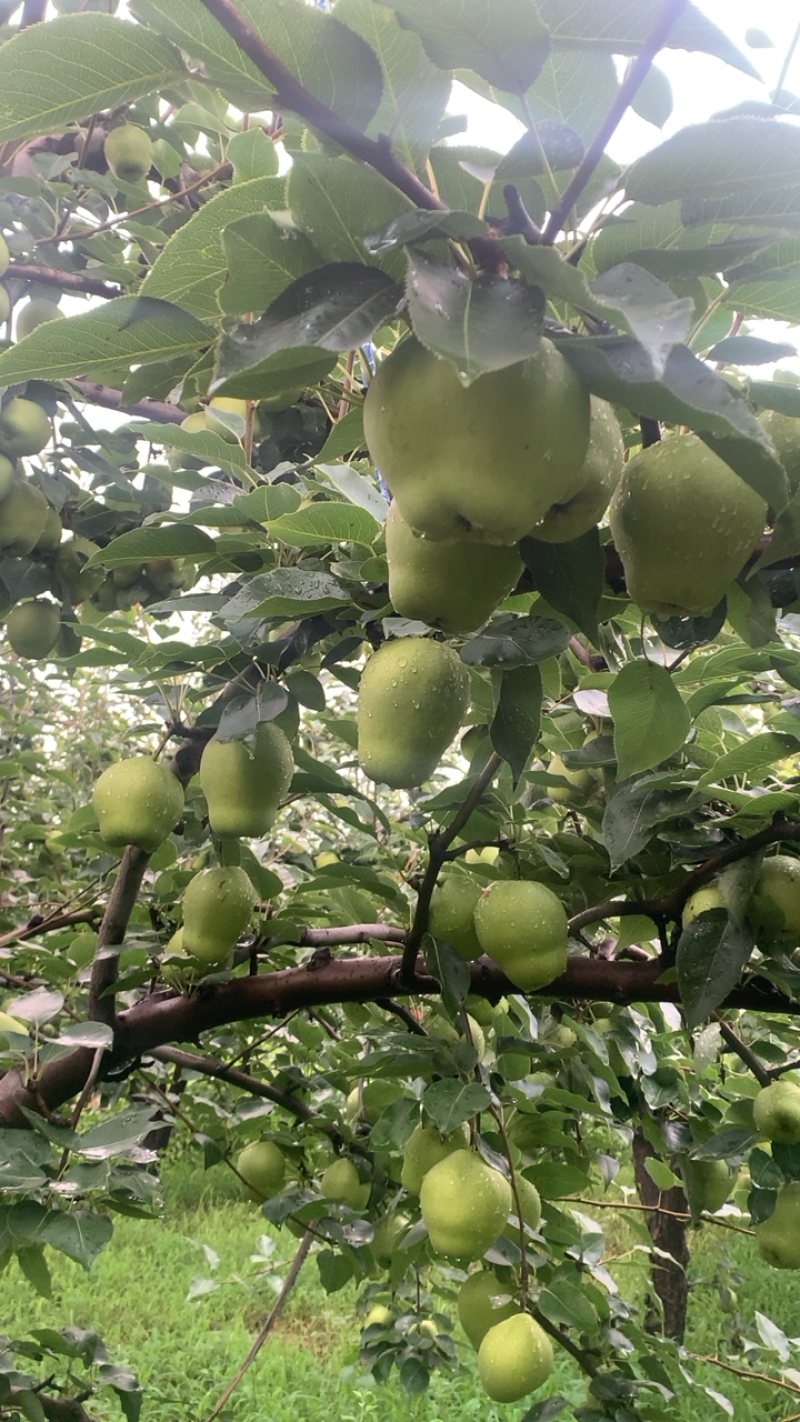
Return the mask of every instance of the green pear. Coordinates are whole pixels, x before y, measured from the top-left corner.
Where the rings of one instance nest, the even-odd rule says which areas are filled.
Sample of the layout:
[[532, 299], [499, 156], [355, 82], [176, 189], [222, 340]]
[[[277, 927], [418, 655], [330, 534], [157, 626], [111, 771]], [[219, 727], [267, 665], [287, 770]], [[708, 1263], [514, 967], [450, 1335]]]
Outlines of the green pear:
[[449, 941], [463, 959], [469, 960], [480, 956], [483, 951], [475, 930], [473, 918], [475, 908], [481, 895], [481, 888], [468, 874], [454, 869], [440, 877], [434, 888], [429, 911], [428, 928], [435, 937]]
[[72, 603], [77, 605], [97, 592], [105, 580], [106, 574], [103, 568], [95, 565], [88, 569], [86, 565], [91, 556], [100, 551], [99, 546], [90, 540], [79, 535], [74, 535], [59, 547], [56, 563], [56, 569], [64, 581]]
[[772, 1267], [786, 1269], [800, 1269], [800, 1181], [784, 1181], [778, 1191], [775, 1208], [771, 1216], [754, 1227], [756, 1240], [760, 1255]]
[[182, 814], [184, 803], [183, 786], [166, 766], [144, 754], [115, 762], [103, 772], [94, 786], [92, 801], [98, 820], [101, 837], [112, 847], [135, 845], [150, 854], [165, 840]]
[[21, 340], [42, 324], [64, 318], [65, 314], [54, 301], [44, 298], [33, 298], [18, 308], [16, 314], [16, 338]]
[[707, 615], [716, 607], [731, 581], [737, 576], [756, 544], [764, 526], [768, 507], [758, 494], [695, 434], [678, 434], [647, 447], [627, 463], [610, 504], [610, 523], [615, 545], [623, 563], [628, 592], [641, 609], [665, 617], [676, 615]]
[[697, 1160], [686, 1157], [681, 1164], [685, 1190], [692, 1214], [696, 1216], [702, 1211], [714, 1214], [728, 1199], [734, 1184], [727, 1162], [721, 1159]]
[[[16, 481], [17, 473], [16, 465], [4, 455], [0, 454], [0, 501], [4, 500], [11, 490]], [[0, 516], [0, 529], [2, 526], [2, 519]]]
[[475, 1151], [462, 1149], [454, 1152], [428, 1170], [423, 1179], [420, 1191], [420, 1207], [433, 1250], [450, 1258], [463, 1259], [479, 1259], [502, 1232], [512, 1205], [511, 1187], [505, 1176], [490, 1166]]
[[[538, 1229], [541, 1219], [542, 1209], [540, 1196], [534, 1185], [517, 1170], [515, 1178], [522, 1216], [522, 1223], [534, 1230]], [[523, 1235], [518, 1223], [507, 1225], [505, 1233], [520, 1247]], [[512, 1199], [513, 1220], [519, 1219], [516, 1212], [516, 1199]], [[529, 1241], [526, 1234], [526, 1248]]]
[[4, 1011], [0, 1010], [0, 1033], [6, 1034], [10, 1032], [26, 1036], [29, 1035], [28, 1026], [24, 1023]]
[[386, 1215], [376, 1224], [370, 1248], [376, 1263], [385, 1268], [390, 1265], [394, 1256], [398, 1249], [398, 1242], [410, 1226], [410, 1219], [408, 1215], [398, 1212], [393, 1212]]
[[768, 410], [759, 415], [759, 421], [774, 445], [788, 478], [791, 491], [794, 495], [800, 485], [800, 418], [772, 410]]
[[52, 650], [58, 638], [60, 627], [60, 616], [58, 606], [42, 598], [18, 603], [10, 612], [6, 620], [6, 633], [12, 649], [19, 655], [31, 660], [43, 660]]
[[31, 483], [21, 480], [15, 483], [0, 503], [0, 551], [11, 557], [24, 557], [32, 551], [45, 529], [49, 506], [41, 490]]
[[0, 415], [0, 451], [11, 459], [38, 454], [49, 443], [51, 436], [50, 420], [45, 410], [37, 403], [23, 397], [14, 397], [3, 405]]
[[11, 300], [7, 288], [0, 284], [0, 325], [4, 324], [9, 318], [11, 311]]
[[800, 859], [785, 855], [776, 855], [764, 859], [754, 895], [778, 907], [783, 913], [782, 937], [796, 940], [800, 934]]
[[[424, 1024], [431, 1036], [437, 1036], [449, 1042], [458, 1042], [466, 1039], [466, 1033], [462, 1034], [447, 1018], [442, 1011], [433, 1010], [424, 1018]], [[486, 1045], [484, 1033], [477, 1021], [466, 1013], [466, 1026], [468, 1030], [468, 1036], [474, 1048], [479, 1059], [483, 1057]]]
[[398, 504], [402, 516], [415, 532], [437, 539], [462, 538], [471, 533], [487, 542], [514, 545], [540, 522], [554, 502], [569, 500], [581, 487], [589, 430], [589, 398], [565, 360], [546, 338], [533, 357], [463, 384], [455, 364], [430, 352], [412, 336], [405, 338], [383, 362], [371, 383], [364, 407], [364, 428], [369, 451]]
[[375, 1125], [383, 1111], [402, 1095], [402, 1087], [395, 1082], [378, 1079], [364, 1082], [360, 1089], [357, 1084], [346, 1097], [345, 1116], [349, 1123], [354, 1124], [361, 1118], [370, 1125]]
[[251, 1188], [252, 1197], [256, 1199], [264, 1199], [272, 1196], [280, 1189], [284, 1181], [286, 1169], [285, 1157], [279, 1147], [272, 1141], [258, 1140], [250, 1143], [240, 1152], [236, 1160], [236, 1169]]
[[186, 585], [186, 578], [179, 563], [171, 557], [164, 557], [147, 560], [143, 566], [143, 576], [151, 586], [154, 593], [163, 596], [181, 588]]
[[417, 1124], [406, 1143], [400, 1179], [405, 1189], [411, 1193], [418, 1194], [425, 1176], [430, 1169], [456, 1151], [464, 1149], [469, 1143], [469, 1130], [465, 1122], [443, 1137], [434, 1125]]
[[567, 502], [555, 502], [532, 532], [533, 538], [546, 542], [563, 542], [578, 538], [600, 522], [622, 473], [625, 448], [623, 436], [613, 408], [606, 402], [591, 395], [589, 443], [582, 470], [583, 484]]
[[10, 252], [6, 241], [4, 237], [0, 234], [0, 278], [6, 273], [10, 264]]
[[371, 1188], [369, 1180], [362, 1182], [355, 1166], [352, 1161], [344, 1157], [339, 1157], [328, 1166], [321, 1177], [320, 1191], [328, 1199], [342, 1202], [357, 1212], [366, 1206]]
[[367, 1327], [374, 1325], [386, 1326], [392, 1321], [392, 1312], [386, 1305], [373, 1305], [365, 1317], [364, 1326]]
[[470, 684], [468, 670], [453, 648], [424, 638], [411, 637], [385, 642], [369, 659], [361, 675], [357, 714], [359, 763], [369, 779], [398, 789], [420, 785], [432, 775], [445, 751], [455, 737], [468, 704]]
[[569, 783], [565, 786], [548, 786], [547, 792], [550, 800], [555, 803], [576, 806], [585, 805], [588, 798], [597, 787], [599, 782], [596, 774], [590, 769], [573, 769], [567, 766], [558, 754], [553, 754], [547, 768], [549, 774], [559, 777]]
[[[477, 1351], [485, 1335], [491, 1327], [518, 1312], [518, 1304], [508, 1296], [512, 1291], [510, 1286], [500, 1282], [495, 1272], [490, 1269], [482, 1269], [468, 1276], [459, 1291], [457, 1305], [459, 1320], [473, 1348]], [[494, 1302], [503, 1298], [504, 1302]]]
[[500, 602], [516, 585], [524, 566], [516, 548], [458, 539], [436, 540], [419, 537], [404, 520], [395, 501], [390, 506], [385, 526], [386, 552], [389, 569], [389, 597], [395, 611], [402, 617], [425, 622], [448, 633], [474, 631], [485, 623]]
[[760, 1089], [753, 1100], [753, 1122], [761, 1135], [774, 1142], [785, 1144], [795, 1144], [800, 1142], [800, 1087], [784, 1079], [780, 1079]]
[[48, 503], [44, 528], [35, 545], [35, 551], [39, 553], [54, 552], [60, 545], [63, 528], [60, 516], [56, 508]]
[[534, 991], [550, 983], [566, 970], [568, 929], [566, 912], [557, 896], [546, 886], [532, 880], [497, 880], [482, 893], [475, 911], [474, 922], [483, 951], [490, 955], [516, 986], [527, 992]]
[[185, 890], [183, 901], [183, 940], [185, 949], [205, 964], [218, 965], [225, 961], [238, 939], [250, 923], [253, 903], [257, 896], [249, 878], [241, 867], [204, 868], [192, 878]]
[[542, 1385], [550, 1375], [554, 1364], [552, 1346], [548, 1336], [541, 1327], [529, 1314], [519, 1312], [489, 1329], [480, 1346], [478, 1357], [478, 1370], [482, 1386], [491, 1399], [500, 1402], [516, 1402]]
[[138, 183], [146, 176], [152, 165], [152, 142], [149, 135], [144, 129], [132, 124], [123, 124], [110, 130], [105, 139], [104, 152], [110, 170], [119, 181], [128, 184]]
[[682, 912], [682, 927], [686, 928], [699, 914], [714, 908], [726, 907], [723, 894], [715, 883], [703, 886], [697, 890], [687, 899]]
[[213, 833], [225, 837], [260, 837], [266, 834], [274, 823], [280, 801], [287, 794], [294, 768], [291, 748], [285, 734], [270, 721], [260, 721], [256, 727], [252, 752], [243, 740], [220, 740], [215, 736], [204, 749], [200, 767], [200, 783], [208, 803], [210, 825]]

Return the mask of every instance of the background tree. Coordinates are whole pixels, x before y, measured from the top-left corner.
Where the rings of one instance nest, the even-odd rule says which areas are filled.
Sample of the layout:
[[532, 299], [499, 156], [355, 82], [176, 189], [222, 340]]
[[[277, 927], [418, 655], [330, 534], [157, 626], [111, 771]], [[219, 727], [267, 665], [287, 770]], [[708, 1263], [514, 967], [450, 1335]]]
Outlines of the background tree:
[[[800, 383], [791, 369], [755, 378], [796, 352], [750, 333], [753, 318], [797, 320], [800, 141], [785, 63], [775, 91], [678, 132], [621, 171], [605, 149], [629, 106], [657, 128], [671, 113], [669, 82], [653, 62], [663, 46], [702, 51], [752, 77], [753, 63], [689, 2], [592, 4], [341, 0], [329, 11], [294, 0], [134, 0], [124, 17], [114, 3], [57, 3], [53, 20], [34, 4], [0, 6], [0, 306], [8, 337], [0, 358], [0, 594], [4, 616], [0, 1077], [0, 1264], [46, 1294], [53, 1248], [88, 1267], [111, 1238], [113, 1216], [151, 1211], [154, 1155], [180, 1120], [210, 1165], [228, 1165], [300, 1243], [276, 1311], [312, 1250], [326, 1290], [361, 1283], [364, 1361], [414, 1392], [458, 1359], [450, 1324], [459, 1312], [490, 1398], [514, 1402], [541, 1388], [530, 1422], [568, 1407], [547, 1385], [554, 1352], [566, 1351], [587, 1377], [580, 1421], [671, 1417], [692, 1365], [682, 1354], [690, 1223], [745, 1229], [770, 1266], [796, 1268], [800, 1134], [796, 1012], [800, 926], [797, 586]], [[65, 1332], [9, 1349], [0, 1367], [0, 1414], [85, 1419], [99, 1344]], [[638, 1312], [616, 1292], [595, 1218], [634, 1179], [653, 1251], [652, 1295]], [[508, 154], [464, 143], [449, 104], [453, 75], [522, 125]], [[143, 1396], [127, 1371], [100, 1372], [134, 1420]], [[774, 1368], [770, 1396], [797, 1392], [796, 1373]], [[721, 1365], [763, 1380], [743, 1359]]]

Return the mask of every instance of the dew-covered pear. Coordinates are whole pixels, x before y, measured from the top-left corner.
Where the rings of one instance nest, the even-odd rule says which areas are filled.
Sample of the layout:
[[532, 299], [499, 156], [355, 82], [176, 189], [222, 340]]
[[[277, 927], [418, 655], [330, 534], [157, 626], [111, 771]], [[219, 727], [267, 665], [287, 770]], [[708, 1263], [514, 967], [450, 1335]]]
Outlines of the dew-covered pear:
[[[754, 895], [778, 907], [783, 915], [782, 937], [796, 940], [800, 934], [800, 859], [787, 855], [775, 855], [764, 859]], [[2, 505], [0, 505], [0, 520], [2, 517]]]
[[[477, 1351], [485, 1335], [491, 1327], [518, 1312], [518, 1305], [513, 1298], [505, 1297], [512, 1294], [512, 1286], [501, 1283], [493, 1269], [482, 1269], [468, 1276], [459, 1291], [457, 1305], [459, 1320], [473, 1348]], [[492, 1301], [505, 1298], [505, 1303]]]
[[55, 604], [44, 599], [35, 599], [18, 603], [9, 613], [6, 622], [6, 633], [11, 647], [18, 655], [31, 660], [41, 660], [51, 652], [58, 638], [60, 625], [60, 616], [58, 608]]
[[454, 870], [440, 878], [435, 887], [431, 901], [428, 924], [429, 931], [436, 937], [449, 941], [463, 959], [468, 960], [481, 956], [483, 950], [474, 928], [473, 914], [481, 893], [481, 886], [467, 874]]
[[589, 398], [566, 361], [546, 338], [531, 358], [463, 384], [455, 363], [434, 355], [413, 337], [408, 337], [384, 360], [370, 386], [365, 404], [364, 425], [369, 451], [398, 504], [402, 516], [414, 531], [441, 540], [473, 534], [489, 542], [511, 545], [535, 528], [555, 501], [568, 501], [580, 489], [589, 433]]
[[682, 912], [682, 927], [686, 928], [699, 914], [714, 908], [725, 908], [725, 902], [724, 897], [719, 887], [713, 884], [703, 886], [697, 890], [687, 899]]
[[731, 581], [737, 576], [756, 544], [765, 524], [767, 503], [695, 434], [678, 434], [647, 447], [627, 463], [610, 504], [609, 517], [614, 542], [623, 564], [629, 595], [643, 610], [664, 617], [679, 615], [707, 615], [716, 607]]
[[134, 184], [140, 182], [149, 171], [152, 164], [152, 142], [148, 133], [139, 126], [131, 124], [123, 124], [109, 131], [104, 144], [104, 153], [110, 169], [115, 177], [126, 184]]
[[454, 1152], [429, 1170], [423, 1179], [420, 1191], [420, 1207], [433, 1250], [451, 1259], [479, 1259], [503, 1231], [512, 1203], [511, 1187], [505, 1176], [490, 1166], [475, 1151], [464, 1149]]
[[16, 316], [16, 336], [19, 341], [33, 332], [37, 327], [48, 322], [64, 318], [65, 314], [54, 301], [44, 298], [32, 298], [17, 309]]
[[21, 480], [15, 483], [0, 503], [0, 551], [11, 557], [24, 557], [32, 551], [45, 529], [49, 506], [41, 490], [27, 481]]
[[517, 582], [523, 567], [517, 548], [461, 539], [435, 540], [418, 537], [404, 519], [394, 501], [390, 507], [385, 526], [386, 552], [389, 569], [389, 597], [395, 611], [402, 617], [425, 622], [448, 633], [473, 631], [482, 625]]
[[371, 1187], [369, 1181], [362, 1182], [352, 1161], [344, 1157], [339, 1157], [326, 1168], [320, 1182], [320, 1191], [328, 1199], [342, 1202], [354, 1210], [361, 1210], [367, 1205]]
[[[4, 499], [11, 490], [15, 482], [17, 475], [17, 469], [15, 464], [3, 454], [0, 454], [0, 502]], [[0, 514], [0, 527], [2, 527], [2, 517]]]
[[554, 1362], [552, 1346], [548, 1336], [537, 1322], [527, 1313], [519, 1312], [490, 1328], [479, 1347], [478, 1367], [481, 1383], [488, 1396], [499, 1402], [516, 1402], [543, 1385], [552, 1371]]
[[703, 1211], [714, 1213], [727, 1201], [733, 1187], [733, 1180], [727, 1162], [721, 1159], [698, 1160], [687, 1158], [683, 1161], [682, 1170], [685, 1189], [692, 1214], [696, 1215]]
[[760, 1134], [771, 1141], [784, 1144], [795, 1144], [800, 1142], [800, 1087], [787, 1080], [777, 1080], [771, 1084], [760, 1089], [753, 1100], [753, 1121]]
[[800, 417], [786, 415], [780, 411], [768, 410], [759, 415], [759, 421], [774, 445], [788, 478], [792, 494], [800, 487]]
[[207, 965], [218, 965], [225, 961], [238, 939], [251, 922], [253, 904], [257, 896], [249, 877], [242, 868], [234, 866], [203, 869], [192, 878], [184, 892], [183, 905], [183, 942], [186, 950]]
[[166, 838], [183, 812], [184, 792], [180, 782], [167, 767], [145, 755], [122, 759], [106, 769], [95, 784], [92, 801], [98, 820], [101, 837], [112, 847], [122, 847], [131, 844], [151, 854]]
[[280, 801], [289, 789], [294, 767], [290, 744], [283, 732], [270, 721], [260, 721], [257, 726], [251, 750], [243, 740], [222, 741], [215, 736], [204, 749], [200, 769], [200, 783], [207, 800], [211, 829], [215, 834], [226, 837], [258, 837], [267, 833], [274, 823]]
[[482, 893], [475, 911], [475, 927], [484, 952], [488, 953], [516, 986], [527, 992], [536, 990], [550, 983], [566, 970], [568, 929], [566, 912], [560, 900], [547, 886], [532, 880], [497, 880]]
[[457, 1150], [463, 1150], [469, 1143], [469, 1131], [466, 1124], [462, 1124], [449, 1133], [443, 1136], [434, 1125], [417, 1124], [406, 1143], [400, 1179], [403, 1187], [411, 1193], [418, 1194], [426, 1173], [436, 1164]]
[[357, 713], [359, 762], [369, 779], [396, 788], [408, 788], [421, 784], [430, 777], [456, 734], [469, 701], [469, 676], [466, 666], [450, 647], [424, 638], [410, 637], [384, 643], [368, 660], [361, 677]]
[[772, 1267], [784, 1269], [800, 1269], [800, 1181], [784, 1181], [778, 1191], [775, 1208], [771, 1216], [757, 1225], [755, 1229], [756, 1241], [760, 1255]]
[[570, 500], [553, 503], [541, 523], [532, 530], [533, 537], [546, 542], [563, 542], [578, 538], [600, 522], [605, 512], [622, 472], [625, 447], [621, 430], [613, 408], [606, 402], [592, 395], [590, 399], [590, 422], [589, 443], [582, 470], [583, 484]]
[[[516, 1177], [516, 1185], [522, 1216], [522, 1222], [533, 1230], [537, 1230], [541, 1220], [542, 1208], [539, 1193], [534, 1185], [517, 1170]], [[523, 1233], [517, 1223], [517, 1202], [515, 1197], [512, 1203], [513, 1218], [515, 1223], [507, 1225], [505, 1233], [520, 1246]]]
[[51, 437], [50, 421], [46, 411], [37, 402], [21, 397], [13, 397], [0, 410], [0, 452], [11, 459], [38, 454], [45, 448]]
[[374, 1258], [379, 1265], [385, 1268], [391, 1264], [393, 1256], [397, 1251], [399, 1239], [405, 1234], [410, 1224], [410, 1217], [400, 1212], [392, 1212], [384, 1217], [376, 1224], [370, 1248]]
[[252, 1197], [258, 1200], [271, 1197], [280, 1189], [284, 1181], [286, 1169], [286, 1159], [276, 1142], [261, 1140], [250, 1142], [239, 1154], [236, 1160], [236, 1169], [250, 1187]]

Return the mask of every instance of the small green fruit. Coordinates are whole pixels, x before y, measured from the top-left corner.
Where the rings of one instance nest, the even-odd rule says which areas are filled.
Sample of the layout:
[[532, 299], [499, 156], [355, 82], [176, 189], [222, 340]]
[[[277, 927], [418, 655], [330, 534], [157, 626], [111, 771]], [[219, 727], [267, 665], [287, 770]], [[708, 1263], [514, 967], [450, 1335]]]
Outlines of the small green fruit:
[[480, 1346], [478, 1357], [479, 1376], [485, 1391], [496, 1402], [516, 1402], [541, 1386], [546, 1381], [553, 1369], [553, 1353], [550, 1339], [537, 1322], [526, 1313], [518, 1313], [489, 1329]]
[[113, 174], [118, 180], [127, 184], [139, 183], [149, 171], [152, 165], [152, 142], [149, 135], [144, 129], [132, 124], [123, 124], [111, 130], [105, 139], [104, 150], [107, 163]]
[[414, 533], [393, 501], [385, 523], [386, 551], [389, 568], [389, 596], [393, 607], [400, 616], [425, 622], [448, 633], [473, 631], [482, 625], [518, 581], [523, 565], [516, 547], [506, 547], [470, 540], [466, 546], [463, 539], [439, 540], [425, 539]]
[[166, 766], [143, 755], [120, 760], [103, 772], [94, 786], [92, 801], [98, 820], [101, 837], [112, 847], [135, 846], [150, 854], [165, 840], [182, 814], [184, 803], [183, 786]]
[[786, 472], [792, 494], [800, 487], [800, 419], [774, 410], [767, 410], [759, 416], [759, 421], [774, 445]]
[[291, 748], [285, 734], [270, 721], [260, 721], [256, 728], [252, 752], [243, 740], [222, 741], [215, 736], [204, 749], [200, 767], [200, 783], [207, 800], [211, 829], [215, 834], [225, 837], [260, 837], [266, 834], [274, 823], [280, 801], [288, 790], [294, 768]]
[[37, 403], [23, 397], [14, 397], [5, 404], [0, 412], [0, 451], [11, 459], [38, 454], [45, 448], [51, 437], [51, 424], [46, 411]]
[[787, 1080], [778, 1080], [758, 1091], [753, 1102], [753, 1122], [761, 1135], [774, 1142], [785, 1144], [794, 1144], [800, 1142], [800, 1087]]
[[714, 1214], [727, 1200], [733, 1187], [733, 1180], [726, 1160], [695, 1160], [687, 1157], [683, 1162], [682, 1170], [685, 1188], [691, 1212], [696, 1215], [703, 1211]]
[[772, 1267], [784, 1269], [800, 1269], [800, 1181], [785, 1181], [779, 1189], [775, 1208], [771, 1216], [757, 1225], [755, 1229], [756, 1240], [760, 1255]]
[[414, 1129], [406, 1144], [401, 1175], [401, 1184], [411, 1193], [418, 1194], [425, 1176], [432, 1167], [456, 1151], [464, 1149], [469, 1143], [469, 1129], [464, 1123], [443, 1137], [435, 1126], [418, 1124]]
[[321, 1193], [328, 1199], [342, 1202], [357, 1212], [365, 1207], [369, 1198], [371, 1187], [368, 1181], [362, 1182], [352, 1161], [344, 1157], [339, 1157], [328, 1166], [322, 1176], [320, 1184]]
[[247, 1182], [255, 1199], [264, 1199], [272, 1196], [280, 1189], [284, 1181], [286, 1170], [286, 1159], [279, 1147], [272, 1141], [257, 1140], [251, 1143], [242, 1150], [236, 1160], [237, 1171]]
[[782, 910], [784, 920], [782, 937], [796, 940], [800, 934], [800, 860], [787, 855], [775, 855], [764, 860], [755, 892], [757, 896], [765, 898]]
[[385, 1268], [389, 1266], [398, 1248], [398, 1241], [405, 1233], [409, 1227], [411, 1221], [407, 1215], [397, 1212], [393, 1212], [381, 1219], [375, 1227], [370, 1249], [376, 1262], [381, 1266]]
[[517, 1313], [518, 1306], [514, 1299], [506, 1297], [505, 1302], [497, 1303], [492, 1301], [512, 1293], [510, 1287], [501, 1283], [494, 1270], [483, 1269], [469, 1275], [459, 1291], [457, 1305], [459, 1320], [473, 1348], [477, 1351], [484, 1337], [490, 1328]]
[[36, 486], [23, 480], [14, 483], [0, 504], [0, 550], [12, 557], [24, 557], [32, 551], [45, 529], [49, 507], [46, 498]]
[[622, 433], [612, 407], [595, 396], [591, 396], [589, 444], [582, 470], [583, 482], [578, 492], [565, 502], [555, 503], [548, 511], [543, 520], [532, 532], [533, 538], [546, 542], [563, 542], [578, 538], [600, 522], [622, 473], [625, 446]]
[[0, 234], [0, 278], [4, 275], [8, 269], [10, 262], [10, 254], [8, 246], [4, 237]]
[[9, 318], [11, 311], [11, 303], [9, 294], [7, 288], [0, 284], [0, 325], [5, 323]]
[[19, 655], [31, 660], [41, 660], [51, 652], [58, 638], [60, 626], [60, 613], [55, 603], [40, 599], [18, 603], [11, 611], [6, 621], [6, 633], [12, 649]]
[[16, 334], [17, 340], [22, 340], [41, 325], [54, 320], [63, 319], [65, 314], [55, 302], [44, 298], [32, 298], [17, 309], [16, 318]]
[[481, 894], [480, 886], [465, 873], [455, 870], [439, 879], [434, 889], [430, 907], [428, 926], [430, 932], [436, 937], [448, 941], [463, 959], [470, 960], [480, 956], [483, 950], [474, 927], [474, 912]]
[[421, 1213], [434, 1251], [452, 1259], [479, 1259], [503, 1231], [512, 1203], [511, 1187], [505, 1176], [491, 1167], [474, 1151], [463, 1149], [454, 1152], [429, 1170], [423, 1179], [420, 1194]]
[[724, 895], [716, 884], [703, 886], [687, 899], [682, 912], [682, 927], [686, 928], [700, 914], [711, 909], [725, 907]]
[[429, 779], [456, 734], [469, 701], [469, 672], [455, 651], [446, 645], [423, 638], [410, 637], [384, 643], [368, 660], [361, 677], [357, 713], [359, 762], [368, 778], [395, 788], [411, 788]]
[[585, 805], [588, 798], [597, 787], [598, 782], [595, 774], [589, 769], [574, 770], [567, 766], [558, 754], [553, 754], [548, 766], [548, 773], [559, 777], [568, 782], [566, 786], [548, 786], [548, 793], [551, 802], [575, 806]]
[[[533, 1184], [517, 1170], [515, 1179], [522, 1216], [522, 1222], [536, 1232], [541, 1221], [542, 1208], [539, 1193]], [[518, 1224], [509, 1224], [504, 1232], [520, 1247], [523, 1235]], [[516, 1213], [516, 1199], [512, 1199], [512, 1210], [515, 1221], [518, 1217]], [[526, 1235], [526, 1249], [528, 1244]]]
[[53, 552], [59, 547], [63, 530], [61, 519], [57, 509], [48, 503], [44, 528], [35, 546], [35, 552], [40, 553]]
[[[4, 500], [12, 488], [15, 482], [17, 474], [17, 470], [15, 464], [4, 455], [0, 454], [0, 501]], [[0, 526], [2, 526], [2, 520], [0, 520]]]
[[244, 870], [238, 866], [203, 869], [191, 879], [185, 891], [183, 901], [184, 929], [184, 945], [187, 951], [205, 964], [218, 965], [224, 961], [251, 920], [253, 903], [256, 895], [250, 880]]
[[567, 915], [558, 897], [546, 886], [531, 880], [497, 880], [484, 891], [475, 910], [474, 922], [483, 951], [490, 955], [516, 986], [527, 992], [534, 991], [550, 983], [566, 970], [568, 932]]
[[57, 571], [63, 579], [73, 604], [77, 605], [90, 597], [97, 592], [105, 580], [105, 570], [98, 566], [87, 567], [86, 564], [93, 554], [100, 551], [97, 544], [79, 535], [75, 535], [59, 547], [56, 563]]
[[367, 1314], [364, 1321], [364, 1328], [375, 1325], [386, 1326], [392, 1321], [392, 1312], [386, 1305], [374, 1305]]

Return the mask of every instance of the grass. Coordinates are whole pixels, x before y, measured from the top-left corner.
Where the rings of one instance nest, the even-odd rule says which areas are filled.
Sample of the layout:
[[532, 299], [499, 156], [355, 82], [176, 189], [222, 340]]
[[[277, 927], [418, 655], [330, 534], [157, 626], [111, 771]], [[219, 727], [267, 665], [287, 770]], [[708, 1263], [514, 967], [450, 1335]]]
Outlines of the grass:
[[[235, 1180], [219, 1170], [204, 1175], [184, 1156], [165, 1168], [166, 1211], [161, 1222], [117, 1218], [113, 1241], [88, 1275], [64, 1257], [49, 1253], [55, 1287], [53, 1301], [39, 1299], [17, 1271], [5, 1273], [0, 1328], [11, 1336], [22, 1336], [33, 1326], [96, 1328], [115, 1362], [125, 1361], [137, 1371], [146, 1393], [141, 1422], [202, 1422], [244, 1357], [276, 1294], [266, 1279], [255, 1281], [252, 1261], [259, 1236], [270, 1232], [255, 1208], [240, 1201]], [[410, 1396], [393, 1377], [380, 1387], [366, 1379], [357, 1358], [359, 1324], [355, 1317], [356, 1291], [351, 1285], [328, 1297], [322, 1290], [314, 1261], [307, 1262], [279, 1326], [227, 1405], [224, 1422], [402, 1422], [451, 1422], [466, 1417], [491, 1422], [520, 1417], [520, 1406], [492, 1406], [478, 1386], [474, 1355], [465, 1343], [459, 1348], [466, 1370], [436, 1373], [428, 1393]], [[800, 1298], [793, 1273], [772, 1270], [759, 1259], [752, 1239], [710, 1226], [694, 1235], [687, 1348], [701, 1354], [739, 1355], [742, 1337], [758, 1341], [753, 1312], [768, 1314], [790, 1337], [800, 1335]], [[764, 1422], [800, 1411], [800, 1398], [772, 1387], [757, 1397], [733, 1375], [708, 1364], [689, 1364], [698, 1380], [730, 1398], [737, 1422]], [[642, 1297], [646, 1283], [645, 1255], [631, 1250], [638, 1237], [629, 1219], [603, 1211], [615, 1276], [625, 1297]], [[576, 1404], [586, 1399], [585, 1384], [572, 1360], [562, 1352], [544, 1393], [561, 1392]], [[688, 1390], [672, 1410], [674, 1418], [725, 1415], [710, 1399], [699, 1413], [697, 1393]], [[232, 1281], [189, 1304], [185, 1297], [197, 1275]], [[104, 1422], [121, 1416], [111, 1393], [92, 1403], [93, 1413]], [[272, 1235], [279, 1240], [274, 1258], [285, 1267], [295, 1243], [286, 1233]], [[212, 1272], [206, 1249], [220, 1258]]]

